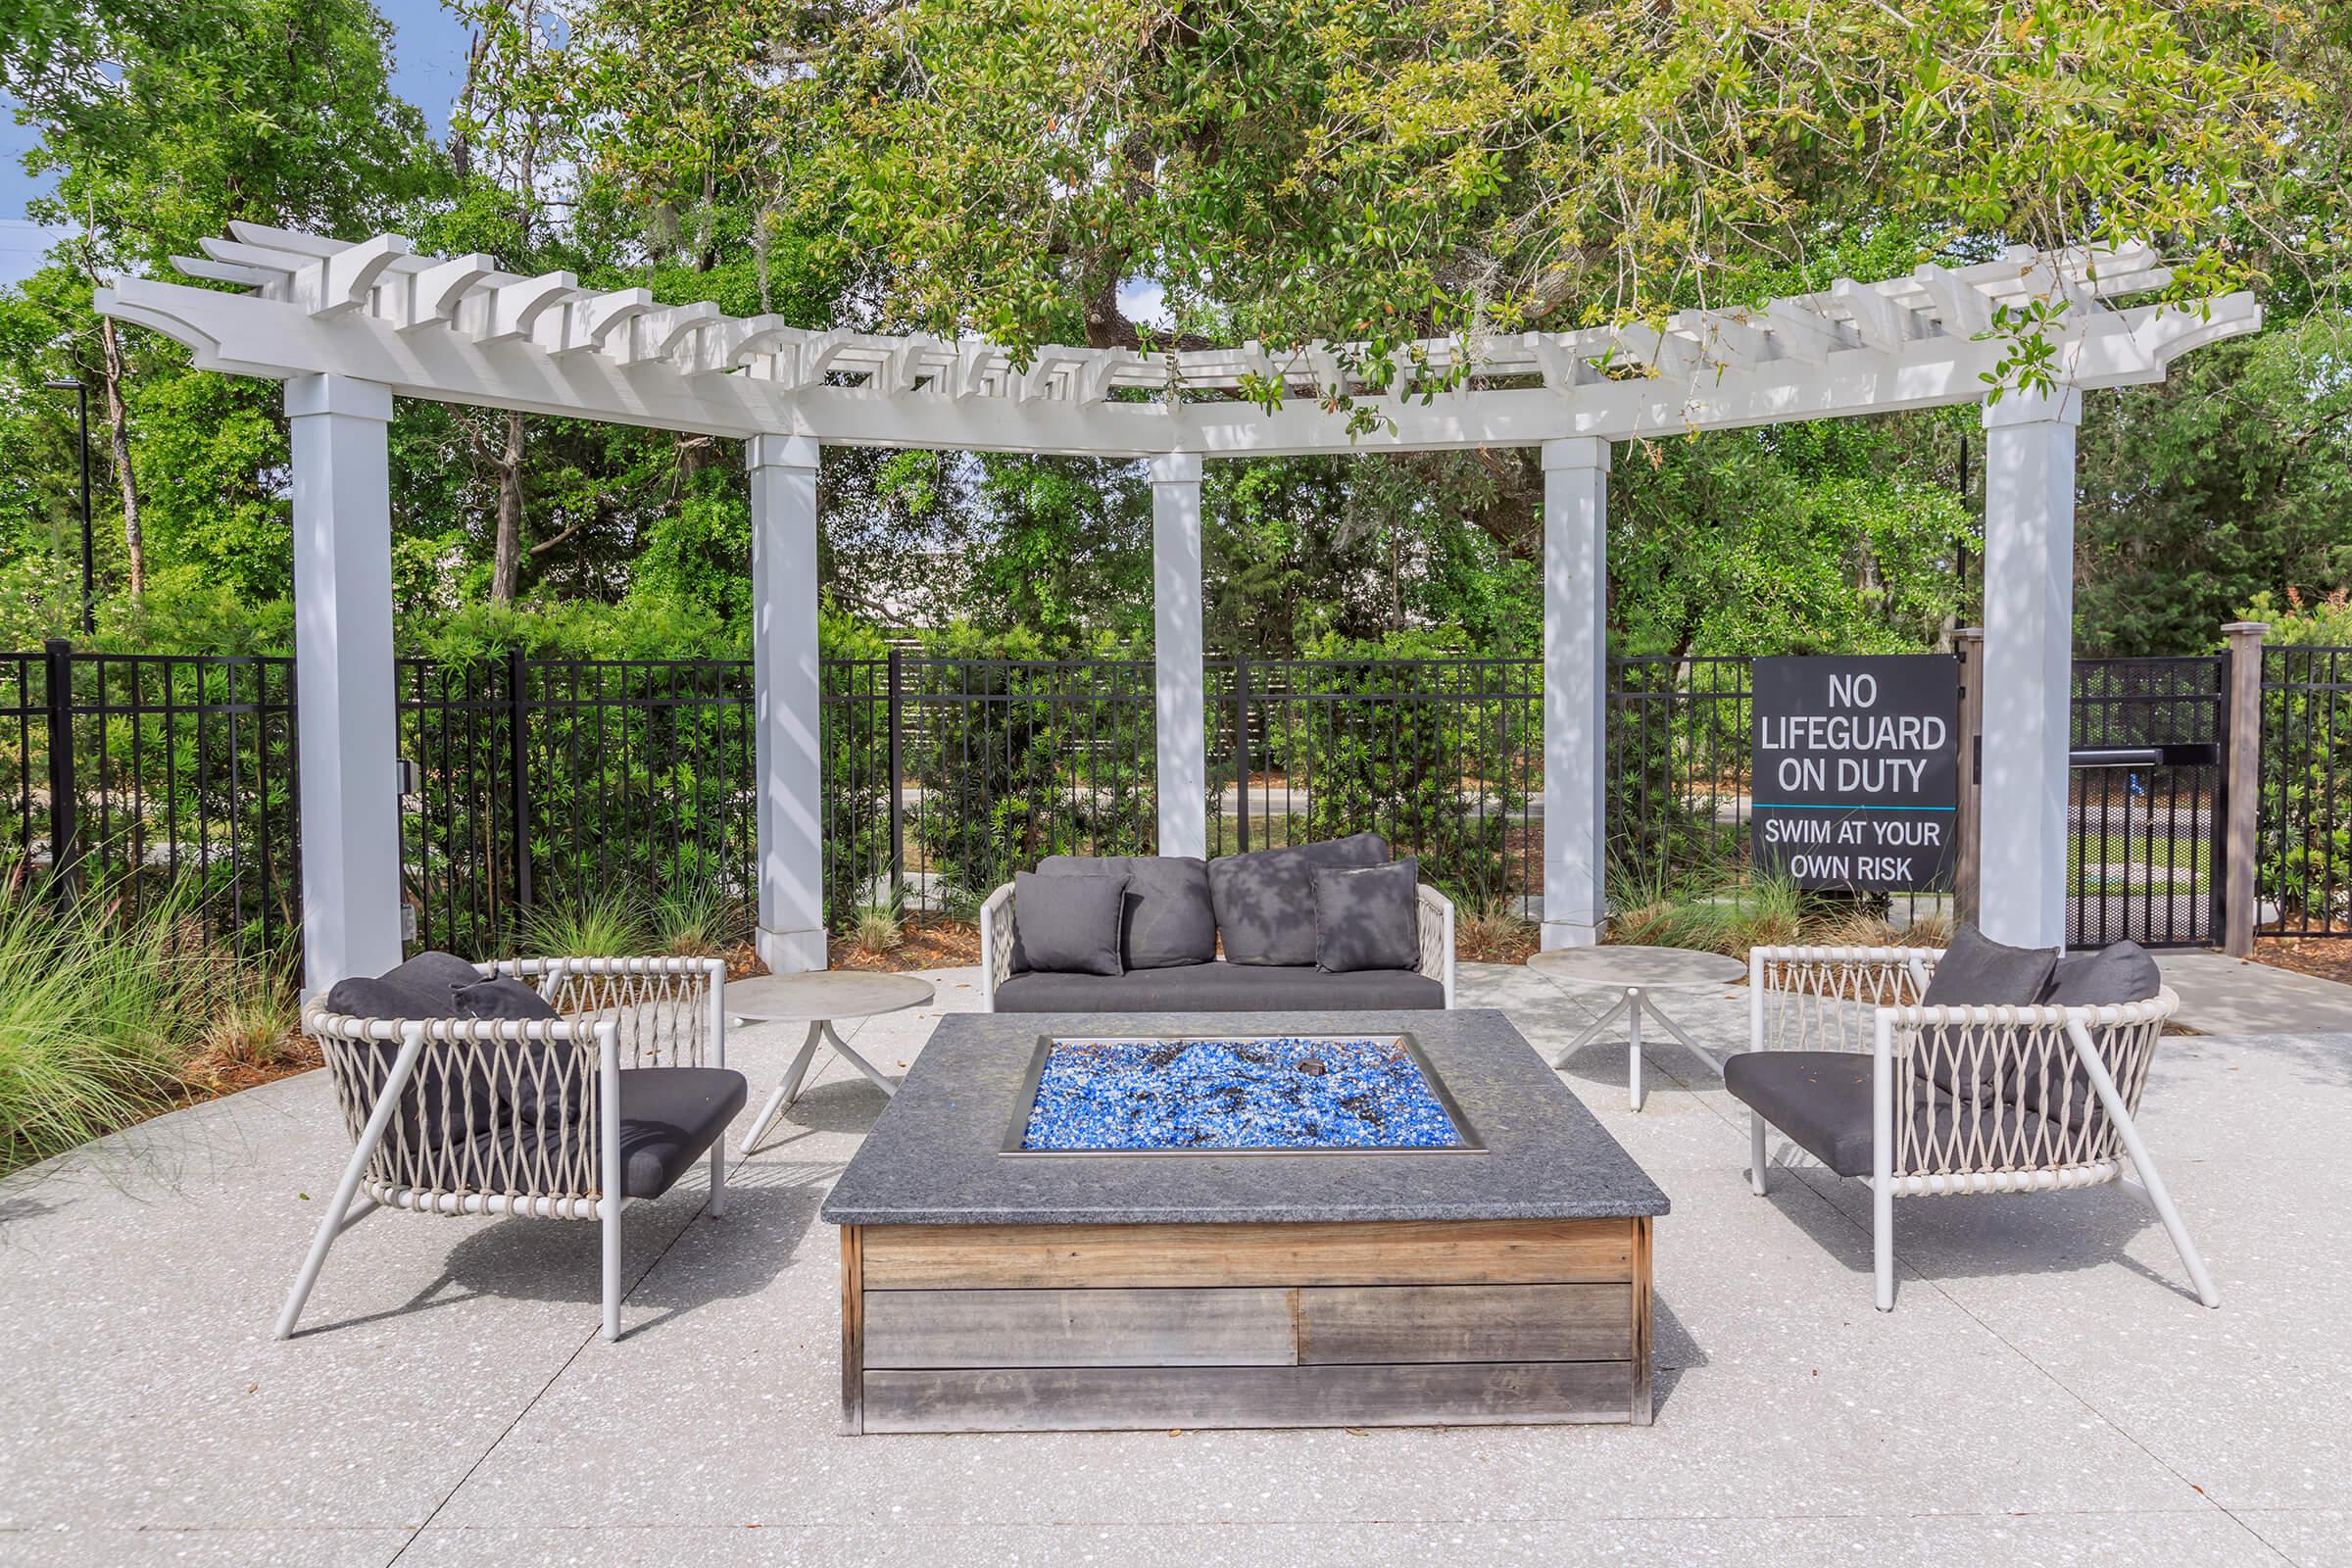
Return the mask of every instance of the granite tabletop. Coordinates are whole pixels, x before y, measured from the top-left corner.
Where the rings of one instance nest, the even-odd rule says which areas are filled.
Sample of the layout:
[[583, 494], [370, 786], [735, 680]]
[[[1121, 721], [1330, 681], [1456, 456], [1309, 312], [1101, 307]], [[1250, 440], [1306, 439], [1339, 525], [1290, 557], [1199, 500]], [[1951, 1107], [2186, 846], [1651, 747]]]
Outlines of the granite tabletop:
[[[1655, 1216], [1670, 1209], [1665, 1195], [1563, 1084], [1500, 1010], [1451, 1012], [950, 1014], [940, 1024], [823, 1204], [822, 1218], [836, 1224], [1273, 1223], [1436, 1219], [1512, 1219]], [[1393, 1035], [1411, 1032], [1485, 1147], [1481, 1152], [1007, 1155], [1002, 1152], [1040, 1036]]]

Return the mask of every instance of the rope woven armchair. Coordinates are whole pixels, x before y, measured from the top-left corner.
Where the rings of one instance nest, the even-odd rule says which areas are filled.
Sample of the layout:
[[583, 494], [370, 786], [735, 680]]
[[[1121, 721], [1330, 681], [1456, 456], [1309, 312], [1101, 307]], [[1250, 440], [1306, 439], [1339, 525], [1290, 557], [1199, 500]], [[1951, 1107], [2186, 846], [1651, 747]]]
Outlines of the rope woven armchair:
[[724, 961], [683, 957], [528, 959], [479, 965], [428, 954], [452, 972], [531, 985], [530, 1017], [360, 1016], [332, 1008], [341, 987], [306, 1004], [303, 1029], [318, 1041], [354, 1149], [275, 1329], [289, 1338], [334, 1240], [379, 1207], [424, 1213], [599, 1220], [603, 1227], [602, 1293], [605, 1338], [619, 1338], [622, 1211], [628, 1201], [661, 1197], [708, 1151], [713, 1216], [724, 1211], [724, 1128], [746, 1100], [744, 1078], [725, 1069]]
[[2146, 1001], [2101, 1005], [1924, 1005], [1923, 1001], [1945, 949], [1879, 947], [1771, 947], [1750, 952], [1750, 1050], [1726, 1064], [1726, 1087], [1751, 1109], [1751, 1186], [1759, 1196], [1767, 1191], [1766, 1124], [1771, 1122], [1838, 1175], [1864, 1178], [1872, 1185], [1876, 1306], [1890, 1311], [1894, 1298], [1892, 1201], [1897, 1198], [2071, 1190], [2119, 1180], [2127, 1156], [2205, 1305], [2219, 1306], [2219, 1297], [2134, 1124], [2158, 1038], [2179, 1000], [2168, 987]]

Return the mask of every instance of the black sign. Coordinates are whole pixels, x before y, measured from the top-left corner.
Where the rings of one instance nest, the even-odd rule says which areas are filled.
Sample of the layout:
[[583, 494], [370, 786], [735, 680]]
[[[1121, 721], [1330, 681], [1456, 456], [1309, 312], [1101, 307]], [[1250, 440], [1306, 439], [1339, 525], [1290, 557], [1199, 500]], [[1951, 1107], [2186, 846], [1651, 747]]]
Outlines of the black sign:
[[1883, 891], [1947, 889], [1951, 884], [1956, 821], [1958, 668], [1953, 657], [1934, 656], [1770, 658], [1754, 661], [1751, 850], [1755, 864], [1805, 887]]

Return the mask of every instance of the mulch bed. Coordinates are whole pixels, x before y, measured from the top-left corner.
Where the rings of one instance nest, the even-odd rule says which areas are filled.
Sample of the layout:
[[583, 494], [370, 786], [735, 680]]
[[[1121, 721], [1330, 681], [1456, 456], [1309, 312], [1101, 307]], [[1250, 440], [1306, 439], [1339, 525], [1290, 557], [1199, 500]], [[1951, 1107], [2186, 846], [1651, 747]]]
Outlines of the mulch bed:
[[2352, 938], [2261, 938], [2256, 940], [2253, 957], [2260, 962], [2352, 985]]
[[829, 963], [833, 968], [885, 972], [901, 972], [947, 967], [970, 966], [979, 963], [979, 928], [977, 923], [922, 916], [907, 919], [900, 947], [883, 953], [861, 948], [853, 938], [836, 936], [829, 942]]

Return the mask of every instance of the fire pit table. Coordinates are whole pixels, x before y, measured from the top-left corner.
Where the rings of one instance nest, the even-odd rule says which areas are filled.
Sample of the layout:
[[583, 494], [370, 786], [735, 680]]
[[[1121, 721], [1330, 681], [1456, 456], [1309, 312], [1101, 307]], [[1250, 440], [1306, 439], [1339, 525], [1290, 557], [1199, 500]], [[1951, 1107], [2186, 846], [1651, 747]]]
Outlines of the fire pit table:
[[842, 1227], [844, 1424], [848, 1432], [1648, 1422], [1651, 1227], [1668, 1200], [1498, 1011], [1441, 1013], [948, 1015], [823, 1204], [823, 1219]]

